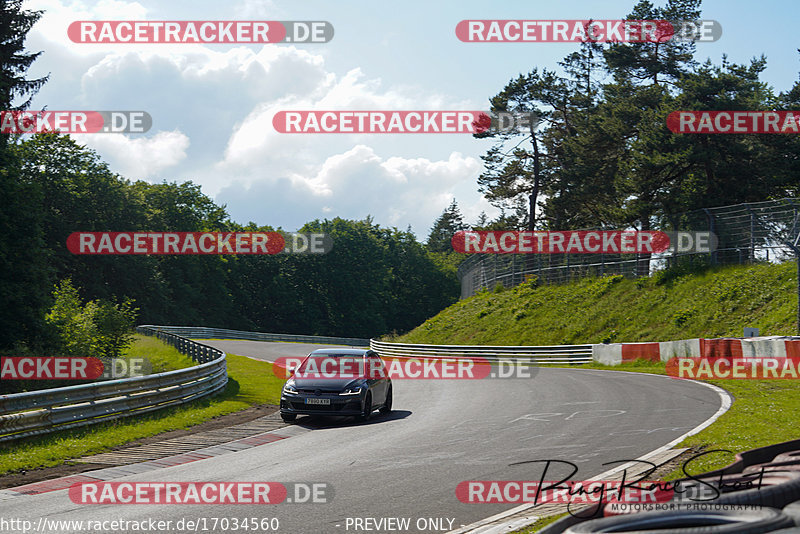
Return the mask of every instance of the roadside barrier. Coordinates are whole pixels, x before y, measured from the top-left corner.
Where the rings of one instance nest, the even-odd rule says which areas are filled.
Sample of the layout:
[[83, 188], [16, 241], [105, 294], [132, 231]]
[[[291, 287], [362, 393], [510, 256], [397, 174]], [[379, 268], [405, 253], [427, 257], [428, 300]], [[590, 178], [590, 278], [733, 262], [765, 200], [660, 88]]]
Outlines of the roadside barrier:
[[383, 342], [372, 339], [369, 347], [383, 357], [411, 357], [433, 359], [465, 357], [480, 357], [493, 361], [515, 359], [526, 359], [533, 364], [584, 364], [592, 361], [592, 345], [588, 344], [581, 345], [529, 346], [496, 346], [486, 345], [480, 346], [411, 344]]
[[711, 339], [699, 338], [662, 342], [593, 344], [593, 359], [603, 364], [614, 365], [641, 358], [653, 361], [665, 361], [675, 357], [711, 358], [720, 356], [734, 358], [763, 358], [800, 357], [800, 338], [788, 336], [763, 336], [751, 338], [719, 338]]
[[343, 345], [359, 347], [368, 347], [371, 340], [358, 338], [301, 335], [252, 332], [217, 328], [203, 327], [171, 326], [157, 326], [145, 325], [145, 326], [188, 338], [199, 339], [210, 339], [214, 338], [227, 339], [235, 339], [259, 341], [275, 341]]
[[102, 381], [92, 383], [6, 395], [0, 395], [0, 443], [26, 437], [113, 420], [182, 404], [211, 395], [224, 389], [227, 383], [226, 354], [220, 350], [152, 326], [139, 326], [136, 331], [141, 334], [154, 336], [174, 346], [200, 364], [194, 367], [139, 377]]

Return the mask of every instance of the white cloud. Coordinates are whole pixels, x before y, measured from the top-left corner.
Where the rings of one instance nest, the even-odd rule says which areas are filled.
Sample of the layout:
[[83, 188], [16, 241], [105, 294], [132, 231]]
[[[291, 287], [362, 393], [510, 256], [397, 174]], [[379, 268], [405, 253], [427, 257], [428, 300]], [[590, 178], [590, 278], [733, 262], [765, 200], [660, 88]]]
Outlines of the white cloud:
[[[275, 131], [272, 125], [273, 116], [281, 110], [328, 109], [436, 109], [442, 99], [441, 94], [422, 95], [419, 90], [398, 91], [394, 89], [382, 90], [380, 79], [368, 79], [360, 69], [354, 68], [338, 79], [333, 73], [317, 78], [318, 84], [313, 91], [305, 91], [301, 96], [296, 93], [258, 104], [245, 119], [237, 125], [227, 144], [224, 159], [216, 168], [221, 176], [235, 175], [242, 182], [249, 183], [253, 180], [263, 178], [262, 168], [279, 168], [288, 174], [307, 174], [313, 166], [319, 164], [320, 158], [345, 151], [355, 143], [374, 142], [375, 137], [367, 135], [282, 134]], [[456, 109], [468, 107], [464, 101], [451, 107]]]
[[[219, 201], [238, 208], [246, 220], [261, 220], [264, 224], [283, 225], [288, 229], [295, 229], [310, 220], [335, 216], [359, 219], [371, 214], [377, 223], [404, 229], [410, 223], [419, 237], [424, 237], [433, 222], [454, 197], [454, 192], [464, 186], [472, 188], [482, 167], [480, 160], [454, 152], [445, 160], [432, 161], [423, 158], [407, 159], [399, 157], [382, 158], [368, 146], [358, 145], [345, 152], [330, 156], [309, 175], [292, 174], [288, 175], [279, 174], [246, 184], [237, 181], [223, 188], [217, 197]], [[460, 206], [470, 222], [482, 211], [492, 209], [484, 200]]]
[[[495, 210], [475, 193], [476, 179], [482, 168], [479, 158], [461, 155], [475, 145], [464, 137], [441, 135], [305, 135], [276, 133], [271, 120], [277, 111], [296, 109], [475, 109], [475, 102], [459, 101], [420, 85], [386, 85], [380, 76], [368, 75], [356, 64], [342, 73], [332, 71], [325, 59], [335, 48], [307, 48], [281, 45], [247, 46], [80, 44], [67, 40], [67, 27], [75, 20], [110, 20], [183, 19], [187, 16], [169, 15], [160, 5], [149, 10], [138, 2], [104, 1], [36, 0], [27, 8], [47, 10], [31, 34], [32, 47], [46, 52], [35, 64], [53, 75], [34, 104], [52, 109], [144, 110], [153, 117], [153, 128], [146, 138], [101, 134], [82, 136], [81, 141], [99, 152], [115, 171], [130, 179], [190, 179], [202, 185], [204, 191], [226, 205], [234, 220], [295, 227], [317, 217], [361, 218], [371, 213], [379, 223], [404, 228], [410, 223], [423, 238], [433, 221], [455, 197], [468, 221], [474, 221], [482, 209], [494, 214]], [[231, 8], [236, 17], [278, 20], [291, 17], [277, 13], [271, 0], [241, 0]]]
[[97, 151], [109, 165], [112, 171], [116, 172], [129, 179], [158, 179], [165, 170], [175, 167], [186, 158], [186, 152], [190, 143], [188, 137], [180, 132], [160, 132], [151, 137], [139, 137], [133, 138], [120, 134], [95, 134], [73, 135], [76, 141]]
[[91, 3], [79, 1], [45, 0], [31, 0], [24, 8], [32, 10], [44, 10], [43, 15], [31, 30], [31, 35], [40, 36], [46, 40], [61, 46], [68, 47], [73, 54], [80, 55], [88, 55], [113, 49], [123, 49], [127, 47], [145, 45], [125, 45], [83, 44], [73, 43], [68, 36], [67, 29], [72, 22], [84, 20], [147, 20], [147, 8], [138, 2], [128, 2], [120, 0], [102, 0]]

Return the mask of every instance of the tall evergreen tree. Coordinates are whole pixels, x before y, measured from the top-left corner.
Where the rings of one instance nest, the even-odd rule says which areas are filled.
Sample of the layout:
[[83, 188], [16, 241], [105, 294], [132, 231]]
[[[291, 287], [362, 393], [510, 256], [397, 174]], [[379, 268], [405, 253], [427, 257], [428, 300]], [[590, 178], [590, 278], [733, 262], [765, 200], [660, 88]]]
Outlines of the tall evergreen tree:
[[[22, 0], [0, 0], [0, 102], [3, 111], [12, 109], [19, 110], [28, 109], [32, 98], [44, 84], [47, 80], [48, 76], [32, 80], [26, 79], [25, 75], [29, 67], [42, 52], [32, 53], [24, 53], [24, 42], [27, 34], [35, 23], [42, 16], [42, 11], [31, 11], [22, 9]], [[13, 107], [14, 99], [25, 99]]]
[[[478, 179], [479, 190], [497, 207], [521, 214], [519, 208], [523, 201], [526, 205], [525, 216], [519, 218], [514, 226], [534, 229], [539, 226], [564, 228], [571, 224], [568, 220], [568, 210], [549, 210], [550, 221], [537, 221], [537, 210], [542, 195], [557, 196], [559, 191], [572, 188], [571, 179], [566, 173], [580, 166], [582, 162], [573, 162], [569, 145], [579, 130], [585, 130], [600, 97], [601, 46], [596, 43], [584, 42], [578, 51], [569, 55], [560, 62], [566, 75], [560, 75], [554, 71], [534, 69], [512, 80], [496, 95], [490, 99], [492, 112], [535, 113], [539, 120], [533, 127], [502, 132], [490, 131], [475, 137], [494, 137], [498, 141], [483, 157], [485, 170]], [[596, 174], [582, 173], [580, 178], [592, 178]]]
[[[694, 63], [695, 45], [693, 41], [684, 39], [679, 34], [663, 41], [624, 43], [610, 43], [604, 51], [605, 62], [618, 83], [624, 81], [637, 85], [656, 85], [663, 84], [674, 85], [680, 77], [690, 71]], [[633, 20], [666, 20], [672, 23], [678, 29], [684, 21], [696, 21], [701, 15], [700, 6], [702, 0], [668, 0], [664, 8], [656, 7], [648, 0], [640, 0], [626, 19]]]
[[[2, 204], [0, 211], [0, 348], [8, 348], [20, 342], [35, 342], [42, 334], [43, 316], [48, 297], [50, 283], [42, 241], [42, 215], [40, 202], [41, 194], [36, 185], [21, 181], [18, 158], [9, 150], [9, 134], [0, 133], [0, 197]], [[26, 71], [40, 53], [24, 53], [24, 41], [29, 30], [41, 16], [41, 12], [21, 10], [22, 0], [0, 0], [0, 111], [23, 110], [28, 108], [32, 97], [45, 82], [47, 77], [31, 80], [25, 78]]]
[[451, 239], [456, 232], [467, 228], [455, 199], [453, 199], [451, 203], [436, 220], [429, 234], [426, 245], [428, 250], [432, 252], [446, 252], [452, 250]]

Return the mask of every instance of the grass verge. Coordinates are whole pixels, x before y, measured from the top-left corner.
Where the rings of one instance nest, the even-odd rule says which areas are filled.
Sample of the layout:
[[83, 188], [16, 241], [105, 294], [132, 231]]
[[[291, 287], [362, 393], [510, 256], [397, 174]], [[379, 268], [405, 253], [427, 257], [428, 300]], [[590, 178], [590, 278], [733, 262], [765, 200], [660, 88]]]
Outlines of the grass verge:
[[148, 360], [152, 366], [152, 373], [157, 373], [185, 368], [197, 365], [190, 357], [183, 354], [173, 347], [153, 337], [135, 334], [133, 343], [126, 350], [122, 356], [122, 358], [129, 360], [133, 358], [144, 358]]
[[703, 337], [742, 336], [742, 326], [758, 326], [762, 335], [790, 335], [796, 333], [797, 307], [797, 283], [796, 266], [793, 262], [769, 264], [715, 268], [677, 268], [660, 272], [648, 278], [625, 279], [618, 275], [585, 279], [561, 285], [536, 285], [535, 280], [507, 289], [497, 288], [457, 302], [405, 335], [390, 340], [408, 343], [487, 345], [542, 345], [610, 342], [665, 341]]
[[[59, 465], [70, 459], [104, 451], [131, 441], [171, 430], [186, 428], [219, 416], [243, 410], [257, 404], [278, 404], [284, 380], [273, 375], [271, 364], [228, 353], [227, 359], [229, 382], [223, 393], [212, 398], [199, 400], [180, 407], [168, 408], [154, 413], [26, 439], [0, 446], [0, 474], [10, 474], [37, 468]], [[138, 335], [133, 345], [128, 351], [127, 357], [144, 356], [150, 359], [156, 372], [196, 365], [192, 360], [171, 347], [154, 338]]]

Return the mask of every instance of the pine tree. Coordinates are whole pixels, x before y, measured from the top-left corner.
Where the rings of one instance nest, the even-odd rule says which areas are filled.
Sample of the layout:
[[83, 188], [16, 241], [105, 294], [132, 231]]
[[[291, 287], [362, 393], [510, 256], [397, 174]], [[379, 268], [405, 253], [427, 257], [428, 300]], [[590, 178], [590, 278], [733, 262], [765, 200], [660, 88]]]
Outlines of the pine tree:
[[[40, 191], [36, 186], [21, 180], [19, 161], [9, 148], [10, 135], [0, 133], [0, 198], [2, 202], [0, 213], [0, 348], [13, 346], [19, 343], [35, 341], [42, 334], [43, 316], [50, 286], [42, 240], [42, 217]], [[45, 82], [47, 77], [31, 80], [24, 79], [25, 72], [39, 54], [25, 54], [23, 44], [27, 33], [40, 16], [42, 12], [22, 11], [22, 0], [0, 0], [0, 111], [23, 110], [29, 107], [32, 97]], [[14, 99], [25, 99], [19, 104], [13, 107]]]
[[[22, 10], [22, 0], [0, 0], [0, 104], [3, 111], [12, 109], [19, 110], [28, 109], [32, 98], [48, 79], [49, 75], [35, 80], [29, 80], [24, 77], [26, 72], [35, 59], [43, 52], [31, 53], [24, 53], [24, 41], [31, 28], [42, 15], [42, 11], [32, 11]], [[26, 99], [12, 108], [13, 100], [22, 98]], [[3, 143], [7, 142], [7, 136], [3, 136]]]
[[467, 228], [465, 222], [454, 198], [451, 203], [436, 220], [429, 234], [426, 246], [431, 252], [446, 252], [452, 250], [451, 239], [456, 232]]

